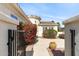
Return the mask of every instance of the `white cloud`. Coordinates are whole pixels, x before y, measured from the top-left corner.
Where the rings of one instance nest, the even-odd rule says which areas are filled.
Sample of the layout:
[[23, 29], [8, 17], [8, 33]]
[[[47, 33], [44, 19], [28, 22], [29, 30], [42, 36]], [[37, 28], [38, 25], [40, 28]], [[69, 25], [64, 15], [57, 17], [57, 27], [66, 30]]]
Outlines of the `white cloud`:
[[49, 16], [49, 17], [57, 19], [66, 19], [66, 17], [60, 16]]
[[69, 17], [59, 16], [54, 16], [50, 14], [43, 14], [44, 16], [45, 17], [49, 19], [58, 20], [63, 20], [68, 18]]

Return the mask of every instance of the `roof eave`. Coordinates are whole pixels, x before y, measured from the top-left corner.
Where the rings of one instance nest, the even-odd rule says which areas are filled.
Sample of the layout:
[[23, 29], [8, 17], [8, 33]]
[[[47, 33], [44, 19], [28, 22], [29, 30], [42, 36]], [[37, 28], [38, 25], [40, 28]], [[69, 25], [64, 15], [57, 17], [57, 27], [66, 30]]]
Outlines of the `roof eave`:
[[28, 20], [29, 18], [23, 11], [17, 3], [14, 3], [13, 5], [17, 10], [23, 17], [23, 19], [24, 17], [26, 21], [31, 22]]
[[72, 17], [62, 22], [65, 24], [70, 23], [75, 21], [79, 21], [79, 15]]

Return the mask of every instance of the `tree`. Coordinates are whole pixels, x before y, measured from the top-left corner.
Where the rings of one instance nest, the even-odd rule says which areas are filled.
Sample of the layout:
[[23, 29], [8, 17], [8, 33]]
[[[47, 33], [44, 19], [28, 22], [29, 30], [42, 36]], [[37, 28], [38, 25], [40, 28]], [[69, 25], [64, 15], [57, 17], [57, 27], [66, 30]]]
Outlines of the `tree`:
[[46, 29], [48, 30], [44, 30], [43, 35], [44, 38], [56, 38], [57, 32], [57, 31], [53, 29], [54, 30], [50, 29]]
[[53, 19], [52, 22], [54, 22]]
[[60, 22], [57, 22], [58, 26], [60, 26]]
[[26, 42], [31, 44], [35, 42], [36, 32], [37, 34], [37, 28], [36, 24], [25, 24], [24, 28], [25, 34], [25, 40]]
[[17, 26], [18, 30], [23, 30], [24, 24], [23, 22], [19, 22], [19, 25]]

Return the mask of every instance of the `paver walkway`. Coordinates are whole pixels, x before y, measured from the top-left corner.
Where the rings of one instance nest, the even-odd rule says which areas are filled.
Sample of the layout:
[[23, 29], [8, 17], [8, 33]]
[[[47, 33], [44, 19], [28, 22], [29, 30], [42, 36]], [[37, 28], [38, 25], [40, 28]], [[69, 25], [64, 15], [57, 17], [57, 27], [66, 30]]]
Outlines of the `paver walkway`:
[[57, 44], [57, 48], [64, 48], [64, 39], [51, 39], [41, 38], [37, 38], [38, 42], [35, 44], [34, 45], [33, 49], [34, 51], [33, 56], [50, 56], [47, 49], [49, 45], [49, 44], [51, 41], [55, 41]]

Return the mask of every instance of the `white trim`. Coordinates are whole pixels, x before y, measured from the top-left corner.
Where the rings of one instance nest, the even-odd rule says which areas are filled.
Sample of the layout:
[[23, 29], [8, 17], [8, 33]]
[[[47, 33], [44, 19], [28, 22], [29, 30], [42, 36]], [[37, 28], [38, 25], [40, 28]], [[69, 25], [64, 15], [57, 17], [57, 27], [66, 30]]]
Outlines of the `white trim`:
[[2, 12], [0, 12], [0, 21], [2, 21], [10, 23], [17, 25], [19, 25], [19, 20], [17, 20], [12, 18], [8, 15]]

